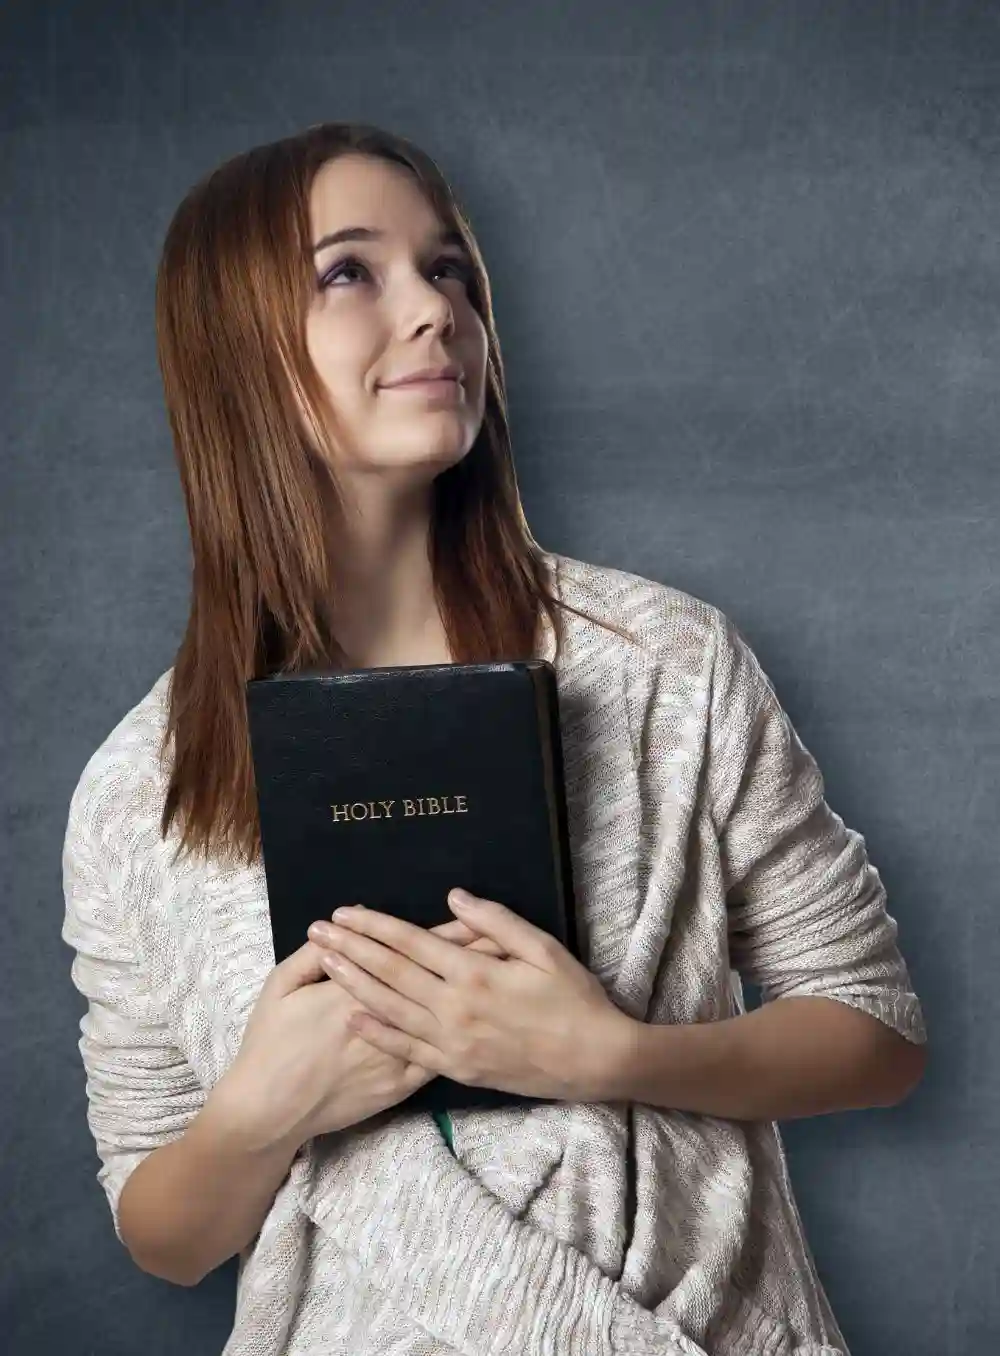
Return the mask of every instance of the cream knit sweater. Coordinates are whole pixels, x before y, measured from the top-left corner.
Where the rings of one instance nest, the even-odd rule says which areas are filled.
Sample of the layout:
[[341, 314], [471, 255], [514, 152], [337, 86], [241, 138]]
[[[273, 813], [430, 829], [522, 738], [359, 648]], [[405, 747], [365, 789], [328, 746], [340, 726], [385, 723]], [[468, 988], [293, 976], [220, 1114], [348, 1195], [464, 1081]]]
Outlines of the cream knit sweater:
[[[501, 1356], [838, 1356], [846, 1351], [803, 1236], [775, 1125], [736, 1122], [638, 1105], [563, 1104], [453, 1113], [454, 1157], [429, 1113], [386, 1113], [356, 1128], [308, 1142], [296, 1158], [257, 1239], [241, 1260], [234, 1329], [223, 1356]], [[863, 1009], [916, 1043], [925, 1039], [920, 1007], [896, 944], [896, 928], [863, 841], [825, 803], [823, 781], [744, 638], [720, 610], [677, 590], [628, 573], [549, 554], [552, 583], [566, 601], [629, 627], [642, 641], [641, 650], [570, 614], [560, 657], [549, 624], [539, 654], [557, 663], [572, 847], [583, 956], [618, 1006], [639, 1020], [667, 1023], [711, 1022], [742, 1010], [739, 974], [760, 985], [767, 1000], [819, 994]], [[72, 979], [89, 1004], [81, 1026], [91, 1127], [115, 1224], [121, 1188], [142, 1157], [180, 1135], [237, 1053], [245, 1021], [273, 960], [263, 867], [173, 865], [157, 830], [165, 786], [158, 755], [170, 669], [90, 757], [71, 799], [63, 858], [66, 911], [62, 938], [75, 950]]]

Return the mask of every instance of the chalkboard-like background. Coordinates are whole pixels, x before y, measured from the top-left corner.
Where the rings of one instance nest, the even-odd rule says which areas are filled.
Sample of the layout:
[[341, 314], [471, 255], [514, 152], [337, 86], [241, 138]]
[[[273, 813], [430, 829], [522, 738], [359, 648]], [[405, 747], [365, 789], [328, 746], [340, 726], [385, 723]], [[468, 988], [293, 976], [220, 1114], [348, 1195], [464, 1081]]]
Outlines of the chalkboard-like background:
[[642, 3], [445, 2], [64, 4], [8, 2], [0, 19], [3, 212], [0, 219], [3, 572], [2, 1062], [2, 1344], [13, 1355], [54, 1351], [80, 1356], [205, 1356], [220, 1351], [231, 1323], [232, 1267], [189, 1292], [141, 1275], [114, 1238], [88, 1133], [76, 1027], [81, 1011], [61, 940], [60, 850], [69, 795], [89, 754], [173, 659], [187, 604], [188, 546], [153, 352], [153, 276], [167, 220], [191, 182], [230, 154], [329, 117], [371, 120], [411, 136], [440, 161], [469, 210], [491, 270], [507, 369], [520, 485], [533, 530], [546, 547], [668, 581], [723, 608], [748, 636], [825, 775], [830, 803], [862, 833], [885, 882], [932, 1033], [932, 1064], [920, 1092], [902, 1107], [792, 1123], [786, 1128], [795, 1186], [819, 1266], [855, 1356], [959, 1356], [992, 1348], [1000, 1333], [997, 1290], [1000, 1112], [998, 1041], [998, 427], [1000, 412], [1000, 6], [945, 3]]

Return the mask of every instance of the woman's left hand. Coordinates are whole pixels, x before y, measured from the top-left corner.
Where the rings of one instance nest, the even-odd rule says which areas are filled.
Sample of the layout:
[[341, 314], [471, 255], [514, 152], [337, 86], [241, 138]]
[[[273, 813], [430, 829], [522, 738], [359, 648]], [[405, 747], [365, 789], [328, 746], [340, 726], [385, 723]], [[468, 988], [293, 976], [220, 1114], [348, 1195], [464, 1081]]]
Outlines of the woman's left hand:
[[427, 929], [366, 907], [335, 913], [333, 924], [312, 924], [308, 936], [331, 953], [328, 973], [368, 1010], [349, 1023], [361, 1037], [375, 1047], [464, 1084], [568, 1101], [601, 1101], [607, 1075], [630, 1049], [636, 1023], [611, 1002], [599, 980], [553, 937], [497, 902], [479, 899], [462, 908], [460, 891], [447, 901], [466, 928], [493, 941], [504, 956], [490, 955], [436, 936]]

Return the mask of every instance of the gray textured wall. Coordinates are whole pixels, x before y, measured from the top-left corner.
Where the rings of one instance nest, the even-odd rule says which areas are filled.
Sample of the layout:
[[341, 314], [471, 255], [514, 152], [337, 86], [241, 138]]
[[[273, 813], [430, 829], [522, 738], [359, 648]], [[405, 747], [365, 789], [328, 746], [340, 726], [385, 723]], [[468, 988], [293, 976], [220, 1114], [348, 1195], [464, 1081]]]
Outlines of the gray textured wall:
[[665, 580], [723, 607], [745, 631], [826, 776], [830, 803], [862, 833], [884, 878], [929, 1021], [934, 1059], [922, 1090], [904, 1107], [792, 1123], [786, 1133], [808, 1235], [855, 1356], [955, 1356], [996, 1348], [1000, 1114], [997, 1049], [998, 568], [996, 528], [1000, 267], [1000, 6], [923, 3], [497, 3], [257, 3], [59, 4], [5, 4], [0, 41], [4, 184], [0, 396], [6, 661], [2, 675], [4, 944], [1, 948], [3, 1249], [1, 1333], [9, 1353], [187, 1356], [219, 1352], [230, 1324], [233, 1271], [228, 1267], [192, 1293], [143, 1277], [114, 1239], [87, 1130], [76, 1026], [80, 1013], [61, 940], [60, 848], [69, 794], [89, 754], [171, 661], [186, 613], [188, 545], [154, 362], [153, 270], [169, 215], [193, 179], [230, 154], [326, 118], [366, 118], [411, 135], [439, 160], [471, 211], [494, 280], [523, 498], [535, 533], [546, 547]]

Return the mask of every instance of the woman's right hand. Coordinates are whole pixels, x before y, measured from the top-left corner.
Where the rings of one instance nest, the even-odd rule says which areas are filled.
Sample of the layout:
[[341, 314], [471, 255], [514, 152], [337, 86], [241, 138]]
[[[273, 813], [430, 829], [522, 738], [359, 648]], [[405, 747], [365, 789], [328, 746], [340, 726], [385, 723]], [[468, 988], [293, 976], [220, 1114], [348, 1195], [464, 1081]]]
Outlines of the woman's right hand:
[[[399, 1103], [437, 1074], [376, 1049], [347, 1027], [348, 1018], [363, 1007], [339, 985], [329, 981], [320, 961], [326, 950], [309, 940], [301, 948], [276, 965], [263, 984], [247, 1022], [237, 1057], [217, 1086], [212, 1100], [224, 1104], [234, 1124], [257, 1145], [286, 1144], [297, 1150], [307, 1139], [351, 1126]], [[498, 955], [496, 944], [455, 920], [430, 929], [447, 940]]]

